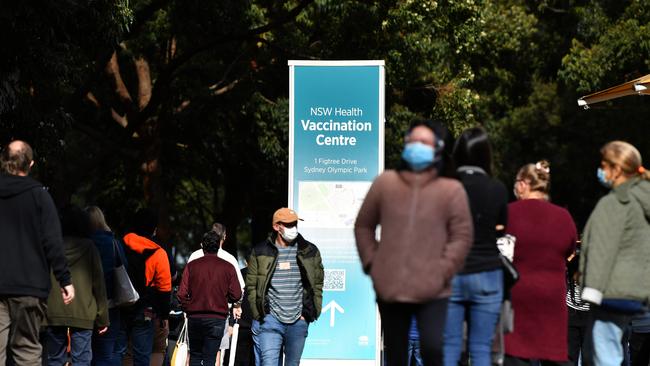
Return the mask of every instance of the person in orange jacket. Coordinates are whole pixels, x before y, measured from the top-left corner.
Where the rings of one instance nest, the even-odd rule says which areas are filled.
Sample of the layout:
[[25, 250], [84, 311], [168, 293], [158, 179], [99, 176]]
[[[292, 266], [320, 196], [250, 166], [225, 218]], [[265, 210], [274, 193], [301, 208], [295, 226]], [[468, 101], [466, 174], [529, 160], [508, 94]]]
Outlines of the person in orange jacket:
[[134, 286], [140, 295], [140, 299], [132, 306], [125, 311], [127, 335], [130, 341], [134, 366], [149, 366], [154, 336], [154, 328], [153, 319], [158, 319], [161, 328], [167, 328], [171, 297], [172, 283], [169, 260], [165, 250], [152, 240], [158, 223], [156, 214], [150, 210], [140, 210], [135, 214], [132, 230], [122, 238], [126, 246], [126, 254], [128, 265], [128, 272]]

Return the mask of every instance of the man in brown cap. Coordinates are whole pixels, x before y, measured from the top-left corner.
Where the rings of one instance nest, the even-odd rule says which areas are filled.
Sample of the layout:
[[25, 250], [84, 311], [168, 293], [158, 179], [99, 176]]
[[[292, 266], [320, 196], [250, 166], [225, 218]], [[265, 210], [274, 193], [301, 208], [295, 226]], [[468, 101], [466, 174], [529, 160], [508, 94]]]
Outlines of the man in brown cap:
[[269, 366], [277, 366], [281, 351], [284, 346], [284, 365], [291, 366], [299, 364], [307, 335], [308, 324], [316, 320], [321, 313], [324, 273], [322, 261], [318, 248], [303, 238], [298, 232], [299, 217], [293, 209], [281, 208], [274, 213], [272, 221], [273, 233], [268, 239], [254, 247], [248, 262], [248, 271], [246, 279], [246, 288], [253, 318], [252, 330], [255, 347], [256, 365]]

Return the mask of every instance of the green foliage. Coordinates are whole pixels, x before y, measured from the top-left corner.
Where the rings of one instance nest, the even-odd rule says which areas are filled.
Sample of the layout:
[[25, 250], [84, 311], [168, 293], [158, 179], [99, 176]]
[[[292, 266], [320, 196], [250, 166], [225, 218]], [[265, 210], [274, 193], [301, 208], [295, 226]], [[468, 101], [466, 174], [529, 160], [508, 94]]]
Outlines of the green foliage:
[[404, 106], [395, 103], [386, 118], [385, 133], [385, 165], [387, 169], [395, 168], [400, 164], [404, 134], [413, 119], [414, 120], [419, 117]]
[[[187, 253], [213, 220], [224, 222], [247, 245], [266, 234], [269, 214], [286, 203], [288, 132], [288, 59], [380, 59], [386, 61], [386, 167], [399, 164], [404, 132], [414, 118], [440, 119], [456, 135], [469, 126], [484, 125], [493, 139], [496, 172], [508, 185], [519, 166], [545, 157], [552, 162], [554, 201], [569, 208], [582, 224], [599, 194], [592, 178], [599, 145], [612, 138], [628, 138], [645, 151], [649, 146], [640, 138], [646, 131], [647, 102], [639, 99], [608, 103], [585, 112], [577, 108], [575, 98], [647, 73], [650, 66], [650, 3], [646, 1], [581, 0], [561, 1], [428, 0], [354, 1], [314, 0], [296, 15], [289, 12], [301, 1], [222, 1], [132, 0], [84, 2], [69, 0], [59, 3], [38, 4], [14, 2], [0, 8], [0, 33], [6, 35], [0, 60], [0, 131], [3, 141], [18, 137], [30, 140], [39, 152], [39, 173], [61, 202], [96, 203], [103, 207], [117, 231], [126, 227], [130, 211], [152, 204], [168, 219], [171, 241]], [[114, 51], [117, 57], [119, 74], [129, 98], [125, 98], [105, 66]], [[147, 174], [148, 163], [159, 169]]]
[[[23, 138], [39, 146], [39, 161], [45, 163], [45, 156], [51, 159], [62, 154], [63, 137], [75, 118], [62, 104], [94, 69], [93, 62], [97, 51], [121, 38], [122, 17], [116, 18], [120, 10], [114, 1], [85, 1], [68, 0], [59, 2], [5, 2], [0, 9], [0, 33], [3, 41], [0, 57], [0, 134], [5, 142], [8, 138]], [[45, 166], [41, 173], [55, 168]]]
[[633, 76], [639, 76], [647, 73], [650, 68], [650, 6], [644, 1], [632, 1], [621, 16], [609, 17], [597, 2], [588, 8], [576, 8], [577, 13], [584, 16], [584, 23], [579, 26], [578, 38], [574, 39], [570, 50], [562, 60], [562, 67], [558, 74], [563, 81], [570, 85], [576, 85], [577, 92], [586, 94], [593, 91], [617, 84]]

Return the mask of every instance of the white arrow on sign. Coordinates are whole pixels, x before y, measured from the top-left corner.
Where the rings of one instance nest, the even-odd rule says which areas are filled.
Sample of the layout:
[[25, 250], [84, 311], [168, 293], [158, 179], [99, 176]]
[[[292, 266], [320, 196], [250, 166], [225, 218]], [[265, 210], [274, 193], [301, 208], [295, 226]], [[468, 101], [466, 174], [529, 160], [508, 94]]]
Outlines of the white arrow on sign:
[[331, 310], [330, 317], [330, 327], [334, 327], [335, 323], [335, 315], [336, 311], [340, 311], [338, 312], [343, 313], [345, 312], [343, 308], [333, 300], [332, 300], [322, 309], [322, 313], [324, 313], [330, 310]]

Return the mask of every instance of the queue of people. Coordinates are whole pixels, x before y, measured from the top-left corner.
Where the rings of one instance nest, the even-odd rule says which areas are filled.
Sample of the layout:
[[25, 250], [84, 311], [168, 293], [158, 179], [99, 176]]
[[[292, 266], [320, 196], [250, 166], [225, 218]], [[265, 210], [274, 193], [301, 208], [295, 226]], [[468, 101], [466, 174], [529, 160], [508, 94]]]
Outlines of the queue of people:
[[[13, 141], [3, 149], [0, 159], [2, 170], [0, 177], [0, 231], [3, 254], [0, 259], [4, 272], [0, 279], [0, 365], [120, 365], [124, 364], [145, 365], [155, 364], [156, 343], [166, 344], [166, 334], [158, 341], [154, 333], [155, 325], [166, 331], [171, 294], [171, 264], [167, 252], [156, 242], [155, 233], [157, 222], [155, 216], [145, 210], [138, 212], [132, 219], [133, 229], [122, 238], [115, 237], [99, 208], [92, 206], [85, 210], [72, 206], [57, 210], [50, 195], [41, 184], [28, 176], [34, 164], [32, 147], [22, 141]], [[113, 300], [116, 284], [115, 269], [120, 266], [128, 267], [128, 282], [136, 288], [139, 295], [137, 302], [119, 308]]]
[[[545, 160], [521, 166], [512, 187], [516, 201], [509, 203], [505, 185], [491, 177], [491, 151], [487, 135], [482, 128], [471, 128], [462, 133], [453, 147], [450, 161], [444, 161], [444, 129], [432, 121], [415, 121], [406, 133], [401, 166], [385, 172], [375, 179], [360, 210], [355, 226], [357, 245], [363, 268], [373, 281], [382, 322], [386, 365], [490, 365], [494, 363], [495, 335], [502, 331], [504, 317], [511, 316], [501, 304], [505, 298], [511, 301], [514, 318], [510, 332], [503, 339], [506, 366], [549, 365], [617, 366], [630, 364], [647, 366], [650, 358], [650, 314], [647, 309], [650, 287], [647, 283], [650, 257], [650, 174], [643, 168], [640, 152], [631, 144], [621, 141], [608, 142], [601, 150], [600, 167], [593, 178], [611, 191], [597, 203], [580, 239], [570, 211], [550, 202], [551, 168]], [[497, 244], [497, 238], [503, 235], [515, 245], [513, 261], [507, 266]], [[506, 269], [516, 267], [518, 282], [513, 286]], [[381, 225], [381, 238], [375, 234]]]
[[[509, 204], [506, 186], [492, 177], [492, 153], [487, 133], [479, 127], [463, 131], [453, 146], [448, 146], [448, 133], [442, 124], [419, 119], [408, 128], [400, 166], [375, 178], [357, 215], [354, 232], [362, 268], [372, 279], [382, 323], [385, 365], [492, 365], [495, 335], [501, 333], [505, 315], [504, 298], [511, 301], [515, 316], [510, 331], [503, 338], [505, 366], [548, 365], [618, 366], [624, 364], [646, 366], [650, 360], [650, 283], [642, 280], [650, 275], [650, 173], [644, 169], [639, 151], [629, 143], [615, 140], [604, 145], [596, 178], [609, 192], [599, 200], [580, 236], [569, 211], [550, 202], [551, 166], [546, 160], [520, 167], [512, 189], [516, 200]], [[9, 275], [0, 276], [0, 365], [65, 365], [158, 365], [171, 362], [167, 346], [173, 282], [181, 283], [176, 294], [189, 340], [189, 365], [217, 365], [223, 360], [235, 322], [243, 322], [236, 365], [299, 365], [310, 325], [322, 312], [324, 270], [319, 248], [298, 233], [299, 215], [289, 208], [279, 208], [272, 217], [270, 238], [252, 247], [245, 270], [240, 270], [237, 259], [222, 249], [227, 230], [217, 222], [202, 236], [201, 248], [192, 254], [178, 282], [171, 257], [156, 237], [157, 217], [145, 209], [133, 215], [129, 232], [121, 238], [113, 234], [100, 208], [92, 205], [84, 210], [71, 206], [57, 212], [51, 197], [39, 183], [28, 177], [34, 159], [30, 145], [16, 140], [2, 150], [0, 184], [0, 236], [4, 242], [0, 265]], [[126, 305], [116, 303], [117, 268], [124, 266], [138, 299]], [[499, 250], [496, 240], [505, 235], [516, 245], [511, 263]], [[512, 276], [508, 264], [518, 271], [518, 282], [512, 286]]]
[[[3, 254], [0, 261], [7, 274], [0, 277], [0, 365], [170, 365], [171, 359], [167, 346], [173, 283], [175, 279], [174, 263], [156, 236], [158, 222], [155, 212], [141, 209], [130, 218], [131, 227], [122, 238], [113, 234], [100, 207], [91, 206], [83, 210], [72, 205], [57, 211], [49, 194], [39, 183], [27, 176], [34, 163], [32, 147], [22, 141], [14, 141], [4, 148], [0, 161], [3, 171], [0, 175], [0, 231]], [[283, 359], [286, 365], [299, 365], [309, 324], [317, 319], [321, 312], [324, 272], [319, 250], [298, 233], [298, 215], [292, 210], [282, 207], [273, 214], [271, 238], [253, 248], [248, 260], [249, 268], [240, 271], [237, 259], [222, 249], [226, 234], [225, 226], [217, 223], [202, 237], [199, 250], [191, 254], [182, 276], [176, 297], [185, 315], [189, 345], [188, 365], [222, 365], [223, 358], [218, 353], [227, 351], [234, 323], [242, 320], [240, 347], [230, 357], [236, 357], [238, 365], [278, 365]], [[121, 292], [130, 287], [132, 301], [125, 303]], [[126, 278], [118, 276], [124, 270]]]

